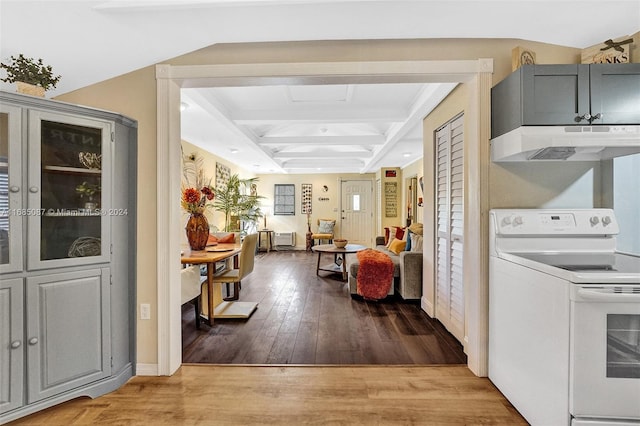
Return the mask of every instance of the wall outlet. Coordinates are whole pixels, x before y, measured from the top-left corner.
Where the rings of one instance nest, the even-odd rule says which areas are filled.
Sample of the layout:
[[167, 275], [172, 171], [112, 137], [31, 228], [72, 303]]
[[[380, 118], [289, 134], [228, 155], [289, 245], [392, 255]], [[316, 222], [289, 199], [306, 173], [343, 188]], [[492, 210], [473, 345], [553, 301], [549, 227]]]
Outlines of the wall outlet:
[[140, 318], [143, 320], [150, 320], [150, 304], [146, 303], [144, 303], [140, 305]]

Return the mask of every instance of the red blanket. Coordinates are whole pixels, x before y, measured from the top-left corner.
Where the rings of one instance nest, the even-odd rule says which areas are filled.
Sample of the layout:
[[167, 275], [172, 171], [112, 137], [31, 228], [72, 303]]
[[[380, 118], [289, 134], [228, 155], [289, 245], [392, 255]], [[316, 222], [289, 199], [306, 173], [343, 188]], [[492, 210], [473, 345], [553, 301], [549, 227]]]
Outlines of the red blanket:
[[389, 292], [393, 278], [394, 266], [390, 257], [386, 253], [371, 249], [368, 249], [357, 252], [357, 257], [359, 262], [359, 266], [357, 276], [357, 287], [356, 285], [357, 294], [367, 299], [383, 299]]

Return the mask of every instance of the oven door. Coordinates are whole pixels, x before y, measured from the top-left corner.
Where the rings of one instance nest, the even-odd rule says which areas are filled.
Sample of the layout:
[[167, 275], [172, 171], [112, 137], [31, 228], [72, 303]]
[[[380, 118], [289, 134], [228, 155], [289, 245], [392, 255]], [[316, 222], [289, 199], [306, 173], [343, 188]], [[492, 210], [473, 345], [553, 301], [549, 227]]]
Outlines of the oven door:
[[585, 417], [619, 419], [640, 419], [640, 285], [618, 285], [601, 285], [573, 285], [571, 299], [570, 391], [570, 412], [575, 417]]

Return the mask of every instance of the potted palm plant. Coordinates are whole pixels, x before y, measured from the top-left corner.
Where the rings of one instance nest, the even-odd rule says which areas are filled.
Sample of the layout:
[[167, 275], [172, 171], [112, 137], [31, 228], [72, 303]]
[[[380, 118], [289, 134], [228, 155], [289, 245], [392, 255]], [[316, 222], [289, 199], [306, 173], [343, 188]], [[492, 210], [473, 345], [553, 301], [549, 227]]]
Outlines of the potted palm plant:
[[22, 53], [16, 57], [11, 55], [9, 64], [0, 63], [0, 68], [6, 71], [7, 76], [0, 79], [2, 82], [16, 83], [18, 92], [44, 97], [44, 92], [55, 87], [61, 78], [61, 75], [55, 76], [51, 66], [44, 64], [42, 59], [27, 58]]
[[240, 231], [240, 221], [252, 223], [256, 223], [263, 215], [260, 209], [260, 202], [264, 197], [258, 195], [251, 189], [260, 178], [239, 179], [239, 175], [235, 174], [230, 176], [229, 180], [224, 186], [216, 188], [216, 196], [213, 208], [225, 214], [225, 232]]

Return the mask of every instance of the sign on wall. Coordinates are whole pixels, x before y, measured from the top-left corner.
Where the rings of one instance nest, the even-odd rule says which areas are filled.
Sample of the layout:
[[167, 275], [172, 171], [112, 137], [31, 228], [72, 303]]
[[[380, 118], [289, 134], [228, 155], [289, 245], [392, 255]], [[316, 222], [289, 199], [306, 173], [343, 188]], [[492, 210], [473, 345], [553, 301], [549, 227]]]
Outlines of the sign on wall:
[[605, 42], [582, 50], [581, 59], [581, 64], [608, 63], [630, 63], [630, 46], [633, 42], [633, 39], [628, 36], [618, 38], [606, 40]]
[[397, 182], [385, 182], [384, 185], [385, 217], [398, 217], [397, 208]]

